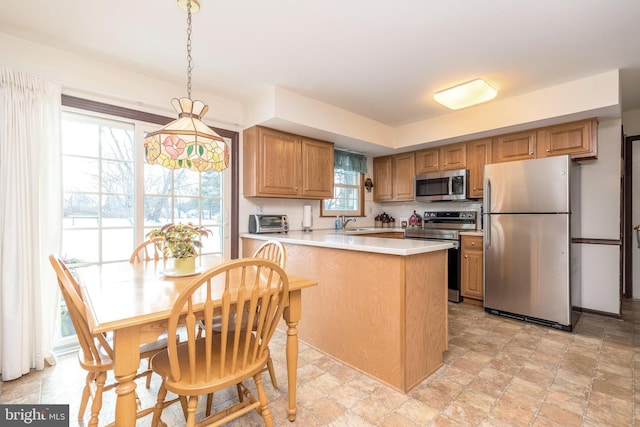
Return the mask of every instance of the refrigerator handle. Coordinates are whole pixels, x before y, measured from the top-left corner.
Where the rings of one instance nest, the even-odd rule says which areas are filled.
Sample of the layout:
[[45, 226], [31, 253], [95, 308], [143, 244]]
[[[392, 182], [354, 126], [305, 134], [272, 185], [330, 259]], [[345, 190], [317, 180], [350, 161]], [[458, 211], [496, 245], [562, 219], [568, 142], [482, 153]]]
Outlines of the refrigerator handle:
[[636, 238], [636, 242], [639, 249], [640, 247], [640, 225], [636, 225], [638, 226], [634, 227]]
[[492, 221], [491, 215], [486, 215], [486, 220], [484, 225], [485, 227], [484, 238], [485, 248], [490, 248], [491, 246], [491, 219]]
[[484, 224], [485, 230], [485, 234], [484, 238], [485, 248], [490, 248], [491, 244], [491, 215], [489, 215], [491, 212], [491, 181], [487, 178], [485, 192], [484, 197], [485, 195], [485, 201], [487, 201], [485, 208], [485, 218]]
[[485, 213], [487, 214], [491, 213], [491, 183], [490, 179], [487, 178], [486, 183], [486, 187], [484, 192], [485, 208]]

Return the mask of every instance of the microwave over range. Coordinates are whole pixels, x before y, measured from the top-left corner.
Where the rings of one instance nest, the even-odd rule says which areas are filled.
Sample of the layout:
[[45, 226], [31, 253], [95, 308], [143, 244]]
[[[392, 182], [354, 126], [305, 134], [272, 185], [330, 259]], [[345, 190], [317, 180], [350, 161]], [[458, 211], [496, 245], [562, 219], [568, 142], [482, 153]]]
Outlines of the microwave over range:
[[467, 199], [468, 189], [468, 169], [466, 169], [420, 174], [415, 177], [415, 201], [442, 201], [463, 200]]

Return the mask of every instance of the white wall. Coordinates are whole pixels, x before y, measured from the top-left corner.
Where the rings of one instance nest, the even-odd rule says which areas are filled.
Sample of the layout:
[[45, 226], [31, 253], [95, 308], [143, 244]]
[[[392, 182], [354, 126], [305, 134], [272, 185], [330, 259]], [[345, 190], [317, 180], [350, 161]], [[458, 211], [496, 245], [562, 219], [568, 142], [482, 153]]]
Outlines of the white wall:
[[609, 239], [620, 240], [620, 188], [621, 166], [621, 120], [612, 120], [598, 123], [598, 160], [581, 161], [581, 198], [580, 203], [581, 223], [577, 237], [586, 238]]
[[[147, 76], [103, 63], [91, 60], [56, 49], [31, 42], [0, 32], [0, 65], [19, 71], [27, 72], [42, 78], [62, 84], [62, 93], [114, 104], [120, 106], [172, 117], [176, 115], [171, 105], [171, 99], [186, 96], [186, 74], [184, 84], [176, 84]], [[243, 121], [243, 103], [199, 91], [197, 81], [193, 80], [192, 98], [201, 100], [209, 106], [209, 111], [203, 121], [210, 125], [231, 130], [241, 130]]]
[[[607, 239], [620, 241], [620, 183], [621, 169], [620, 134], [621, 120], [611, 120], [599, 123], [598, 130], [598, 159], [581, 162], [580, 224], [574, 237], [586, 239]], [[577, 281], [572, 284], [572, 306], [614, 314], [620, 314], [620, 246], [603, 244], [572, 244], [572, 258], [576, 264], [573, 272]]]
[[640, 135], [640, 109], [638, 110], [633, 110], [626, 112], [622, 113], [622, 120], [624, 131], [625, 136], [633, 136]]

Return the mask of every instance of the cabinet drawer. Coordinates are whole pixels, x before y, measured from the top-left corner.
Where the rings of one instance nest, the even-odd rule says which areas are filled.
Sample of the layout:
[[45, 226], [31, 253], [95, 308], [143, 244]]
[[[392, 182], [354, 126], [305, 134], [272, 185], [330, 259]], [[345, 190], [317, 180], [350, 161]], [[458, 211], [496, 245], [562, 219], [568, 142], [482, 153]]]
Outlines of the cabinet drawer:
[[461, 243], [463, 251], [465, 249], [471, 249], [482, 250], [483, 241], [483, 237], [481, 236], [462, 236]]

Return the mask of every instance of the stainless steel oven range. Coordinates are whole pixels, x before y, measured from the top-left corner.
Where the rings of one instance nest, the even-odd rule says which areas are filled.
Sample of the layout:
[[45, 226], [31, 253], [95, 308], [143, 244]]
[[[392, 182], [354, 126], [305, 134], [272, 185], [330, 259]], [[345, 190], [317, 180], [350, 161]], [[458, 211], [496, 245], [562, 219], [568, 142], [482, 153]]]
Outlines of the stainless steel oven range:
[[453, 243], [454, 247], [448, 250], [448, 300], [454, 302], [459, 302], [462, 300], [460, 292], [460, 232], [465, 231], [475, 231], [477, 227], [477, 211], [426, 211], [423, 216], [421, 228], [415, 227], [405, 229], [405, 238], [410, 239], [417, 239], [439, 241], [444, 241]]

